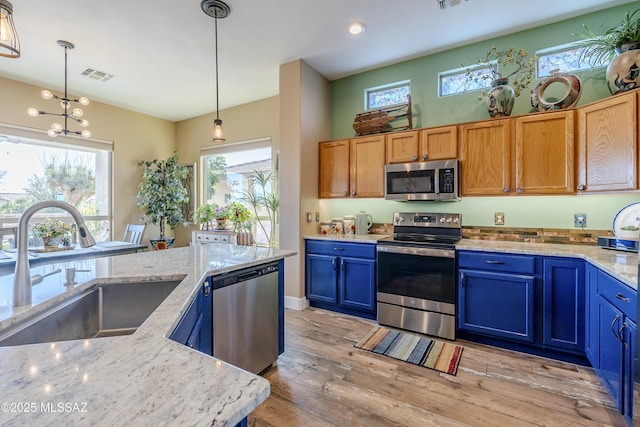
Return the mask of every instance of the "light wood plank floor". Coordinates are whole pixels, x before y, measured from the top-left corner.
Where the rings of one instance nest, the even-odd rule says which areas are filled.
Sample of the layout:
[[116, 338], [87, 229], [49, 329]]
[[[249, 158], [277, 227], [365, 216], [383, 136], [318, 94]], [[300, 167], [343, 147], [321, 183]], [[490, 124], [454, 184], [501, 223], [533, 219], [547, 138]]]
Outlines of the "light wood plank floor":
[[303, 311], [286, 310], [285, 352], [279, 357], [277, 365], [263, 374], [271, 383], [271, 396], [249, 416], [249, 425], [257, 427], [304, 426], [525, 426], [626, 426], [624, 419], [616, 412], [609, 397], [591, 368], [495, 348], [460, 340], [456, 343], [465, 346], [457, 375], [452, 376], [354, 348], [354, 344], [377, 323], [346, 315], [311, 308]]

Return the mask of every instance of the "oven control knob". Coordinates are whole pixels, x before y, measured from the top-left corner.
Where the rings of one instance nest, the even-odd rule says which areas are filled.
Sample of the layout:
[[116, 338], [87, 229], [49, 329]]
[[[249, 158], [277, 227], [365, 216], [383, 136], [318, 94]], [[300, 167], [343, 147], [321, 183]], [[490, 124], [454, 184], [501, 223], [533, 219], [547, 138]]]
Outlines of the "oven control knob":
[[398, 220], [399, 222], [403, 222], [405, 221], [405, 217], [399, 217]]
[[455, 217], [457, 218], [453, 218], [453, 223], [457, 224], [459, 222], [459, 218]]
[[447, 224], [448, 223], [451, 223], [452, 221], [452, 217], [451, 219], [450, 217], [446, 219]]
[[445, 223], [445, 221], [446, 221], [444, 217], [440, 218], [440, 223]]

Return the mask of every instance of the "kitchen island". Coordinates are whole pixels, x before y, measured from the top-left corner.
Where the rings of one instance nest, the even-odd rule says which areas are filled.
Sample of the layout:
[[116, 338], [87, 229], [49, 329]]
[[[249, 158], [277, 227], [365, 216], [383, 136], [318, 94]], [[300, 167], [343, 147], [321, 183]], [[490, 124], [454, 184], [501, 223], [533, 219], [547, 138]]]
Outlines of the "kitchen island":
[[[207, 425], [234, 426], [269, 396], [269, 382], [264, 379], [177, 343], [168, 338], [198, 292], [201, 284], [207, 277], [283, 259], [296, 253], [291, 251], [231, 245], [196, 245], [190, 247], [76, 261], [40, 266], [35, 269], [78, 267], [78, 261], [88, 271], [78, 277], [76, 286], [65, 286], [64, 274], [50, 276], [34, 288], [32, 306], [13, 308], [0, 300], [0, 330], [99, 284], [165, 280], [182, 280], [176, 288], [132, 335], [0, 348], [0, 359], [3, 365], [0, 371], [0, 425]], [[0, 289], [4, 293], [11, 282], [11, 275], [0, 276]]]

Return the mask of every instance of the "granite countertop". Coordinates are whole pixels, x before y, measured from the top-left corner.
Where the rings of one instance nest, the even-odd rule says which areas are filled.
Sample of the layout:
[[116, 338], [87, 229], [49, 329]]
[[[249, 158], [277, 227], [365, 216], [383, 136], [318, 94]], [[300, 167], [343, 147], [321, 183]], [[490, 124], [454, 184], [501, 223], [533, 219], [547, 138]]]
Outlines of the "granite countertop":
[[1, 371], [0, 378], [0, 425], [168, 425], [199, 425], [234, 426], [268, 397], [270, 386], [267, 380], [175, 342], [168, 338], [200, 288], [201, 281], [208, 276], [262, 264], [294, 255], [293, 251], [222, 244], [208, 244], [181, 248], [60, 263], [36, 267], [32, 271], [74, 266], [90, 270], [77, 275], [79, 284], [69, 289], [64, 284], [64, 273], [51, 276], [33, 288], [34, 305], [14, 309], [7, 303], [6, 288], [11, 286], [12, 274], [0, 277], [0, 329], [99, 284], [157, 280], [181, 280], [181, 282], [133, 335], [0, 348]]
[[317, 240], [338, 241], [345, 242], [368, 243], [374, 243], [383, 238], [389, 237], [389, 235], [377, 234], [358, 235], [352, 234], [340, 234], [342, 235], [329, 234], [325, 235], [321, 234], [315, 234], [313, 235], [308, 235], [304, 236], [304, 239], [311, 240]]

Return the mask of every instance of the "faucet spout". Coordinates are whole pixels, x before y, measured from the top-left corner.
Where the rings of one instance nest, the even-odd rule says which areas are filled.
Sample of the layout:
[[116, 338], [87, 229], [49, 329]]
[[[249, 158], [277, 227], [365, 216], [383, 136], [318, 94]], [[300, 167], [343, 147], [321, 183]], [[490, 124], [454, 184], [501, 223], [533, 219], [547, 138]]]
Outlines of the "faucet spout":
[[65, 202], [59, 201], [44, 201], [35, 204], [26, 209], [19, 218], [17, 242], [18, 240], [17, 256], [13, 281], [13, 307], [28, 305], [32, 303], [32, 287], [28, 256], [28, 222], [34, 213], [44, 208], [58, 208], [67, 211], [73, 218], [76, 223], [79, 240], [81, 247], [87, 247], [95, 245], [95, 241], [88, 229], [79, 211], [73, 206]]

